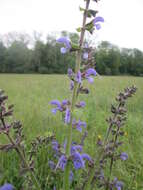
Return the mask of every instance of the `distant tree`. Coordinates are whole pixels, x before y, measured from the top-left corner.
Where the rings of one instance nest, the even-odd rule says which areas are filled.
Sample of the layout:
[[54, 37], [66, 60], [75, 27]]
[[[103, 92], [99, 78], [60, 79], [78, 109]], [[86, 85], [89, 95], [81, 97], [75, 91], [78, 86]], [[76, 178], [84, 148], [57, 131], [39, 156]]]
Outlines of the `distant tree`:
[[0, 41], [0, 72], [4, 72], [5, 70], [5, 64], [4, 66], [5, 62], [6, 52], [6, 48], [3, 43], [3, 42]]

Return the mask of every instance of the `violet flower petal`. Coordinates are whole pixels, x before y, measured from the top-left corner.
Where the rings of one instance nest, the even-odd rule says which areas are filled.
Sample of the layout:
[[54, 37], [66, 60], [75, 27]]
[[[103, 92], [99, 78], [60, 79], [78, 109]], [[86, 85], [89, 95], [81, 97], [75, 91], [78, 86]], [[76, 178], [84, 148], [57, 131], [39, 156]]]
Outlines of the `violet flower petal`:
[[84, 52], [83, 55], [83, 59], [87, 60], [88, 58], [88, 52]]
[[67, 52], [67, 48], [63, 47], [62, 46], [60, 50], [62, 54], [66, 54]]
[[128, 159], [128, 154], [124, 152], [122, 152], [120, 156], [121, 160], [125, 161], [126, 160]]
[[69, 108], [66, 109], [65, 118], [65, 123], [68, 124], [70, 123], [70, 119], [71, 115], [70, 110]]
[[82, 79], [81, 77], [81, 73], [80, 70], [79, 70], [76, 75], [75, 80], [79, 83], [81, 83]]
[[5, 184], [4, 185], [0, 187], [0, 190], [14, 190], [14, 188], [11, 184], [7, 183]]
[[94, 26], [97, 22], [104, 22], [104, 18], [100, 16], [96, 17], [95, 17], [93, 21]]

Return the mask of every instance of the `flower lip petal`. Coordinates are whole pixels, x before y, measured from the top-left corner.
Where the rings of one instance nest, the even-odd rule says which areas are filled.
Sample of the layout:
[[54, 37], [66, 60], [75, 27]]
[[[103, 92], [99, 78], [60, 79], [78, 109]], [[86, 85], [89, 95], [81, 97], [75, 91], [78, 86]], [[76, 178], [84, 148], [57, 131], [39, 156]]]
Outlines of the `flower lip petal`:
[[92, 68], [88, 68], [90, 69], [86, 70], [86, 72], [85, 76], [87, 77], [91, 75], [92, 75], [96, 76], [97, 74], [96, 70]]
[[75, 169], [78, 169], [86, 167], [85, 166], [84, 160], [83, 159], [80, 153], [76, 152], [73, 154], [73, 162]]
[[91, 158], [88, 154], [84, 153], [82, 154], [82, 158], [87, 160], [90, 161], [91, 161]]
[[61, 105], [60, 101], [56, 100], [53, 100], [49, 103], [52, 105], [61, 106]]
[[62, 46], [60, 50], [62, 54], [66, 54], [67, 52], [67, 48], [63, 47]]
[[87, 60], [88, 58], [88, 54], [89, 53], [85, 52], [83, 54], [83, 59]]
[[104, 18], [100, 16], [96, 17], [95, 17], [93, 21], [94, 25], [98, 22], [104, 22]]
[[96, 29], [99, 30], [101, 29], [101, 25], [99, 24], [95, 24]]
[[87, 77], [89, 83], [93, 83], [94, 81], [95, 80], [91, 77]]
[[58, 38], [57, 41], [59, 43], [63, 43], [66, 47], [68, 49], [72, 48], [71, 47], [70, 40], [66, 37], [60, 37], [62, 38]]
[[7, 183], [5, 184], [4, 185], [0, 187], [0, 190], [14, 190], [14, 188], [11, 184]]
[[71, 117], [70, 109], [68, 108], [66, 109], [65, 118], [65, 124], [69, 124], [70, 122], [70, 118], [71, 120], [70, 116]]
[[67, 101], [66, 99], [62, 101], [62, 105], [64, 105], [64, 106], [68, 104], [68, 99]]
[[75, 81], [79, 83], [83, 82], [82, 81], [81, 73], [80, 70], [79, 70], [76, 75], [75, 77]]
[[125, 161], [126, 160], [128, 159], [128, 154], [124, 152], [122, 152], [120, 156], [121, 160]]

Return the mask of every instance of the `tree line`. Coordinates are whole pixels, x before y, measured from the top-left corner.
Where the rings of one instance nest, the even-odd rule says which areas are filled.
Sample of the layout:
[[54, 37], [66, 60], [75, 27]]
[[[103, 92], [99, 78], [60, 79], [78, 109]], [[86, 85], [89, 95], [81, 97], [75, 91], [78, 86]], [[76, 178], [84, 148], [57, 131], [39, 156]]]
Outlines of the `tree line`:
[[[60, 45], [56, 43], [56, 37], [51, 35], [46, 37], [46, 41], [42, 39], [40, 34], [36, 33], [33, 38], [27, 34], [10, 33], [6, 35], [0, 36], [0, 73], [36, 73], [49, 74], [56, 73], [63, 74], [67, 72], [68, 67], [73, 68], [75, 61], [75, 57], [74, 53], [70, 54], [61, 55], [60, 50]], [[102, 41], [94, 50], [94, 55], [96, 63], [96, 68], [99, 73], [105, 75], [128, 75], [143, 76], [143, 52], [138, 49], [120, 48], [111, 43], [106, 41]], [[60, 34], [66, 36], [68, 35], [73, 42], [76, 44], [79, 38], [77, 33], [69, 33], [64, 31]]]

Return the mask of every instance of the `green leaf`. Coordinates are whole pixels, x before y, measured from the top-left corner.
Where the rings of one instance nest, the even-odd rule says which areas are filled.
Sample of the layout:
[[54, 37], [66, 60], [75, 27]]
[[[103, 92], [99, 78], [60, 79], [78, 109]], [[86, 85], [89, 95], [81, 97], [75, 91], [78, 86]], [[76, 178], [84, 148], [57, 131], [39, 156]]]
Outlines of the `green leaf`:
[[90, 22], [85, 25], [85, 29], [91, 33], [92, 34], [94, 30], [94, 25], [92, 20], [91, 22]]
[[85, 11], [85, 9], [81, 7], [79, 7], [79, 10], [82, 11], [80, 12]]
[[80, 27], [76, 29], [77, 32], [81, 32], [81, 27]]
[[91, 16], [95, 17], [98, 12], [99, 11], [90, 9], [89, 11], [88, 9], [88, 14], [89, 16], [87, 17], [91, 17]]
[[72, 46], [71, 51], [75, 51], [80, 50], [80, 48], [78, 44], [72, 43], [71, 46], [71, 48]]

